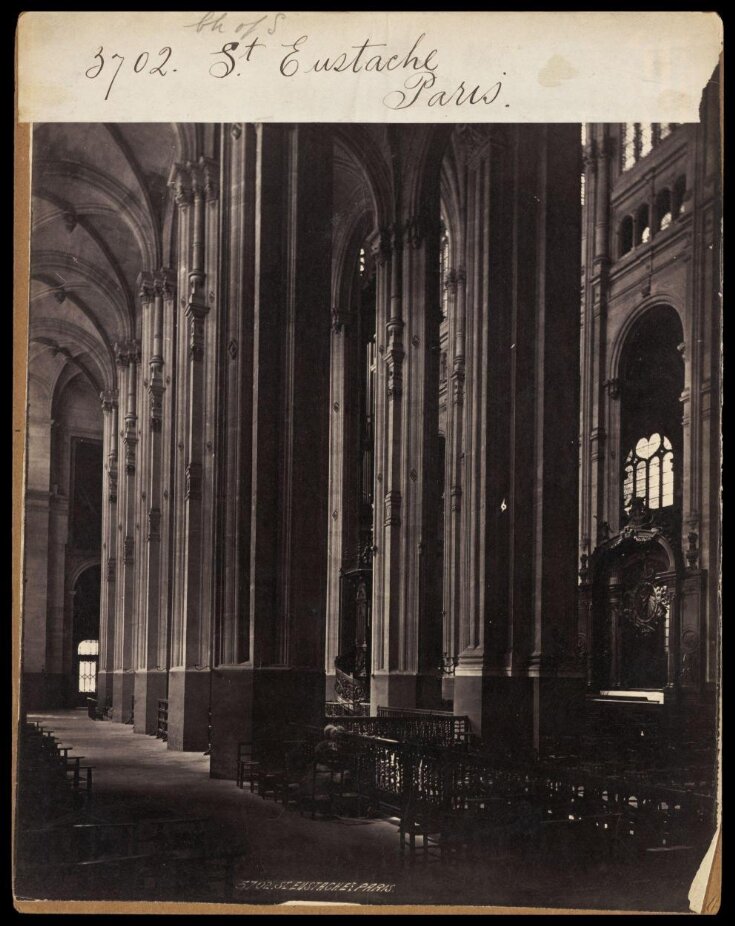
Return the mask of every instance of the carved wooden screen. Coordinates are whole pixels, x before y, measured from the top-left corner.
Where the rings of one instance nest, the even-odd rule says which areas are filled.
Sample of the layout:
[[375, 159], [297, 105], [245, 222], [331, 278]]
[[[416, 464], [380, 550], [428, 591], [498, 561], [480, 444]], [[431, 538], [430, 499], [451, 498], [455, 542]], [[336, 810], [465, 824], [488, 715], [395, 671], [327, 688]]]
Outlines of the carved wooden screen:
[[594, 683], [601, 689], [663, 689], [673, 682], [672, 648], [675, 638], [675, 613], [676, 573], [672, 571], [667, 552], [655, 541], [640, 543], [631, 539], [616, 550], [609, 550], [595, 581], [594, 600], [595, 621], [594, 634]]

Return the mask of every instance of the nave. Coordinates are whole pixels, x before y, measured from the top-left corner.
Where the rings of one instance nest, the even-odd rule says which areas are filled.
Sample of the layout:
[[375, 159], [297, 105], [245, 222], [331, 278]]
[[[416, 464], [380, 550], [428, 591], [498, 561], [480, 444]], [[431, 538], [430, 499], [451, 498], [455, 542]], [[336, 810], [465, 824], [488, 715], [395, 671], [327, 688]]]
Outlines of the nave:
[[[379, 801], [369, 810], [336, 801], [329, 806], [290, 799], [263, 785], [268, 775], [257, 774], [240, 789], [232, 781], [209, 778], [209, 757], [199, 753], [168, 750], [160, 738], [135, 735], [131, 724], [92, 721], [83, 709], [28, 715], [32, 739], [47, 738], [73, 768], [73, 755], [92, 769], [90, 789], [82, 779], [76, 800], [63, 802], [55, 792], [46, 803], [32, 792], [32, 778], [26, 765], [18, 806], [16, 895], [50, 899], [145, 900], [214, 903], [272, 904], [296, 901], [392, 904], [433, 904], [688, 911], [688, 890], [708, 842], [709, 827], [690, 829], [688, 846], [654, 846], [649, 832], [616, 850], [604, 832], [573, 824], [530, 827], [524, 840], [482, 838], [444, 853], [436, 836], [430, 835], [426, 853], [420, 839], [402, 849], [398, 826], [407, 809], [399, 807], [394, 815]], [[147, 851], [144, 846], [158, 838], [167, 848]], [[386, 745], [394, 740], [367, 736], [362, 739]], [[336, 738], [362, 738], [344, 730]], [[138, 836], [134, 853], [128, 841]], [[40, 876], [45, 890], [37, 891]]]

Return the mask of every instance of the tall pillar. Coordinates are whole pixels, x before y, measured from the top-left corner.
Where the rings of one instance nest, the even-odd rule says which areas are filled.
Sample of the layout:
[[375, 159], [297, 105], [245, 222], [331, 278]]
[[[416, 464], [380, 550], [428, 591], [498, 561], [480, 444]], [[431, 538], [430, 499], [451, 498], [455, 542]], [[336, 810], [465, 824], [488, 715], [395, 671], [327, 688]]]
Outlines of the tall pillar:
[[[453, 661], [458, 658], [462, 579], [461, 563], [462, 557], [461, 521], [464, 477], [463, 454], [464, 438], [463, 431], [466, 347], [465, 342], [465, 293], [466, 275], [464, 267], [456, 271], [451, 269], [447, 275], [449, 342], [451, 369], [448, 386], [445, 478], [444, 483], [444, 550], [443, 655], [448, 658], [453, 669]], [[450, 676], [443, 680], [443, 698], [454, 701], [454, 677]]]
[[[511, 539], [510, 482], [513, 473], [510, 436], [511, 396], [513, 241], [513, 197], [516, 184], [513, 169], [512, 129], [497, 129], [497, 145], [491, 147], [492, 136], [485, 130], [459, 138], [458, 148], [466, 181], [465, 250], [466, 359], [464, 380], [458, 376], [455, 385], [461, 402], [457, 409], [462, 415], [462, 438], [458, 469], [463, 474], [459, 527], [461, 533], [456, 612], [456, 666], [454, 684], [454, 713], [468, 716], [477, 735], [486, 734], [489, 726], [483, 700], [485, 690], [493, 684], [483, 676], [506, 677], [511, 668], [506, 664], [512, 603], [508, 574]], [[492, 556], [485, 558], [486, 533], [491, 537]], [[498, 697], [498, 715], [511, 711]], [[493, 280], [492, 291], [488, 292], [489, 280]]]
[[317, 722], [324, 711], [324, 641], [327, 549], [324, 527], [327, 521], [329, 360], [330, 317], [332, 139], [324, 130], [305, 126], [261, 126], [257, 128], [255, 313], [252, 507], [251, 520], [251, 626], [255, 667], [254, 716], [257, 734], [282, 729], [291, 721]]
[[183, 304], [184, 345], [179, 355], [182, 404], [177, 446], [183, 459], [183, 479], [178, 486], [180, 571], [175, 578], [179, 589], [168, 685], [169, 716], [168, 747], [177, 750], [205, 750], [209, 744], [209, 715], [212, 662], [214, 499], [214, 442], [216, 434], [217, 313], [218, 261], [218, 166], [203, 155], [195, 162], [175, 165], [172, 178], [180, 211], [189, 213], [180, 224], [181, 273], [185, 282]]
[[165, 457], [162, 436], [165, 361], [163, 351], [164, 300], [173, 300], [173, 287], [168, 272], [162, 270], [154, 274], [143, 274], [141, 281], [141, 301], [147, 316], [144, 320], [144, 360], [148, 368], [147, 398], [142, 430], [146, 438], [140, 449], [145, 452], [144, 467], [140, 482], [142, 486], [140, 513], [140, 562], [141, 572], [135, 689], [135, 731], [151, 734], [156, 732], [158, 700], [166, 695], [167, 677], [166, 666], [159, 663], [159, 645], [162, 625], [166, 620], [166, 613], [162, 608], [161, 586], [163, 478]]
[[106, 461], [103, 472], [101, 589], [99, 655], [97, 685], [97, 702], [102, 706], [113, 701], [114, 643], [116, 616], [116, 576], [118, 540], [117, 515], [118, 398], [117, 389], [102, 391], [100, 398], [103, 412], [103, 447], [106, 451]]
[[136, 544], [136, 463], [138, 438], [137, 391], [137, 374], [140, 355], [140, 343], [132, 340], [115, 346], [116, 359], [120, 369], [120, 379], [125, 411], [123, 426], [124, 470], [117, 509], [119, 542], [118, 570], [115, 630], [114, 636], [113, 719], [118, 722], [129, 722], [133, 713], [135, 654], [134, 645], [137, 595], [135, 550]]
[[217, 505], [218, 538], [216, 542], [221, 568], [217, 578], [216, 590], [215, 665], [212, 682], [210, 776], [235, 778], [239, 742], [252, 742], [253, 667], [250, 646], [250, 523], [253, 357], [253, 287], [256, 134], [253, 126], [238, 123], [221, 127], [222, 187], [228, 194], [222, 197], [222, 247], [221, 304], [225, 313], [219, 343], [221, 398], [219, 409], [217, 453], [221, 468]]
[[460, 610], [459, 655], [454, 688], [454, 713], [469, 715], [476, 733], [497, 750], [538, 750], [546, 738], [558, 731], [554, 713], [568, 718], [584, 673], [576, 667], [577, 575], [577, 483], [579, 284], [579, 167], [567, 156], [578, 144], [578, 126], [520, 126], [474, 133], [465, 144], [467, 183], [468, 350], [464, 409], [466, 486], [463, 493], [464, 605]]
[[403, 464], [404, 392], [403, 245], [403, 229], [399, 221], [382, 232], [378, 268], [376, 323], [378, 334], [378, 354], [384, 359], [384, 375], [377, 380], [376, 407], [383, 411], [376, 421], [376, 497], [374, 535], [377, 547], [374, 571], [380, 573], [379, 580], [374, 583], [373, 602], [371, 713], [375, 713], [378, 706], [415, 706], [416, 700], [417, 652], [415, 646], [415, 628], [406, 614], [402, 599], [405, 592], [402, 582], [406, 565], [402, 526], [405, 489], [403, 482], [405, 476]]

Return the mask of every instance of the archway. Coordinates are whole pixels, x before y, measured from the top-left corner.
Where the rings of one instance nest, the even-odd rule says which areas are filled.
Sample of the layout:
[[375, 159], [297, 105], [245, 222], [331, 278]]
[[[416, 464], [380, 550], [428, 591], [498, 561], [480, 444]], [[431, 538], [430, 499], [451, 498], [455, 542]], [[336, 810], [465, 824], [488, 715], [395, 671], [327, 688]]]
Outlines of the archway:
[[101, 568], [98, 563], [83, 570], [75, 582], [73, 592], [72, 635], [72, 666], [69, 684], [69, 699], [74, 704], [83, 705], [87, 697], [94, 697], [97, 690], [97, 666], [99, 650]]

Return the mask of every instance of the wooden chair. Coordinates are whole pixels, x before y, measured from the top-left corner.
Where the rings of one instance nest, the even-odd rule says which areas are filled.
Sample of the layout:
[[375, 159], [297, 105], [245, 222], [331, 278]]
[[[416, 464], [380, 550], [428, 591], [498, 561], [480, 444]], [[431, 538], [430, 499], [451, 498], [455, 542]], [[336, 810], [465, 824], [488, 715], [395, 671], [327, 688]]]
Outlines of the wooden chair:
[[236, 773], [236, 786], [243, 790], [245, 782], [249, 783], [250, 792], [254, 793], [257, 780], [260, 763], [254, 759], [253, 750], [253, 744], [250, 742], [242, 742], [238, 744], [237, 768]]

